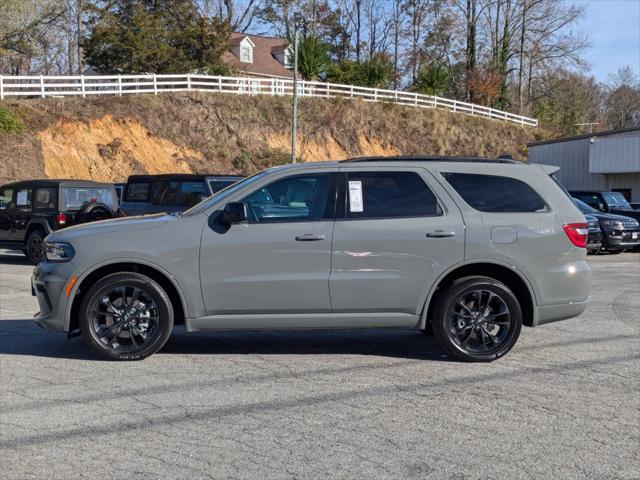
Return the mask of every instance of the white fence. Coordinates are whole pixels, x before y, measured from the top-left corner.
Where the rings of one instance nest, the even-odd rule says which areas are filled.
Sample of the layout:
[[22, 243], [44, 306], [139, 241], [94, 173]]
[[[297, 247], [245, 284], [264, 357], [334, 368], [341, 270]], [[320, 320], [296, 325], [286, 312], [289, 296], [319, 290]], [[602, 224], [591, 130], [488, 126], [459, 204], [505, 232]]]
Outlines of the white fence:
[[[294, 92], [292, 79], [212, 76], [192, 74], [172, 75], [155, 75], [62, 76], [0, 76], [0, 99], [12, 97], [48, 97], [106, 95], [118, 95], [188, 91], [217, 92], [254, 95], [290, 95]], [[419, 108], [436, 108], [534, 127], [539, 124], [536, 119], [465, 102], [411, 92], [371, 88], [349, 85], [300, 80], [298, 84], [298, 94], [305, 97], [342, 98], [360, 98], [366, 101], [386, 102]]]

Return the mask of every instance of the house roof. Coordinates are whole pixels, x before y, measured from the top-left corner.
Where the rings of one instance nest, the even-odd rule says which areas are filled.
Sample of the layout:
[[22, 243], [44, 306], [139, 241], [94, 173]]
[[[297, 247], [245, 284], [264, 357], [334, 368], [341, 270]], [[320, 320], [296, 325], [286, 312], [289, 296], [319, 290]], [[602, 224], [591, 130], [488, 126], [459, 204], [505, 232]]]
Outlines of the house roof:
[[527, 146], [534, 146], [564, 142], [603, 136], [609, 136], [624, 133], [632, 132], [636, 131], [640, 131], [640, 127], [627, 127], [618, 129], [601, 131], [587, 134], [583, 134], [574, 136], [543, 140], [528, 143]]
[[230, 44], [237, 47], [246, 37], [254, 44], [253, 57], [253, 63], [247, 63], [241, 62], [230, 50], [224, 53], [222, 59], [228, 65], [250, 74], [282, 77], [293, 78], [293, 73], [282, 65], [274, 56], [275, 53], [279, 53], [287, 48], [289, 44], [287, 40], [283, 38], [270, 37], [255, 35], [250, 35], [237, 32], [233, 32], [230, 38]]

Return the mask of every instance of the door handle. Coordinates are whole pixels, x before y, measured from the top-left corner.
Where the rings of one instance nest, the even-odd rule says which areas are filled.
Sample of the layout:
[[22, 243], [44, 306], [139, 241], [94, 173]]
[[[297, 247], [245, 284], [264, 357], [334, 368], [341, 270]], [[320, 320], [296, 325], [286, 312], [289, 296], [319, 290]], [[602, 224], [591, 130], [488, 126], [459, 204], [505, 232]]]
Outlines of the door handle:
[[437, 230], [436, 231], [430, 232], [426, 234], [427, 237], [432, 238], [442, 238], [451, 237], [455, 236], [455, 232], [451, 231], [447, 231]]
[[305, 235], [300, 235], [295, 237], [296, 242], [297, 241], [316, 241], [323, 240], [325, 239], [325, 235], [319, 234], [303, 234]]

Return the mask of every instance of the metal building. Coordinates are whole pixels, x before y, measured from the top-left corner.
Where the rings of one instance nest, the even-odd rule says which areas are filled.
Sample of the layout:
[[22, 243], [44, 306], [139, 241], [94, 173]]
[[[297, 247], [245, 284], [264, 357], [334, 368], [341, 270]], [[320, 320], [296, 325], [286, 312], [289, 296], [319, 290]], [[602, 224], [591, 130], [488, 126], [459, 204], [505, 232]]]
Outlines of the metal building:
[[557, 178], [570, 190], [586, 190], [617, 191], [623, 193], [629, 201], [640, 202], [640, 126], [589, 134], [535, 142], [529, 144], [529, 162], [560, 166]]

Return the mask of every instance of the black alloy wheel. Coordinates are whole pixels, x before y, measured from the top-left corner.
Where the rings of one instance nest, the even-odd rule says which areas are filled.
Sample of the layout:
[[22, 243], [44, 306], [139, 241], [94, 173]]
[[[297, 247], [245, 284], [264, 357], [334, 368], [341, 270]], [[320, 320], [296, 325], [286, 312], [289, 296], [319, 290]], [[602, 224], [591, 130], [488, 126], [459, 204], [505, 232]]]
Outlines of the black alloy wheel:
[[522, 313], [518, 300], [508, 287], [496, 280], [486, 277], [469, 277], [456, 282], [438, 298], [433, 323], [435, 336], [448, 353], [458, 359], [466, 361], [490, 361], [504, 355], [513, 347], [519, 335], [522, 323]]
[[41, 262], [44, 258], [44, 234], [39, 230], [34, 230], [29, 236], [27, 242], [25, 253], [28, 259], [32, 264], [36, 265]]
[[170, 300], [162, 287], [149, 277], [135, 273], [121, 273], [108, 276], [100, 280], [87, 292], [81, 307], [81, 330], [91, 347], [102, 356], [109, 359], [126, 360], [141, 359], [159, 350], [166, 342], [173, 327], [173, 310]]

